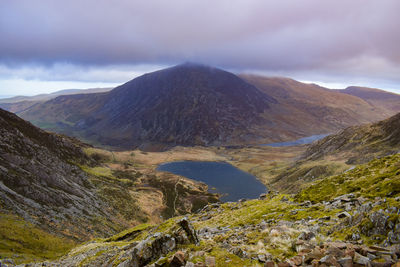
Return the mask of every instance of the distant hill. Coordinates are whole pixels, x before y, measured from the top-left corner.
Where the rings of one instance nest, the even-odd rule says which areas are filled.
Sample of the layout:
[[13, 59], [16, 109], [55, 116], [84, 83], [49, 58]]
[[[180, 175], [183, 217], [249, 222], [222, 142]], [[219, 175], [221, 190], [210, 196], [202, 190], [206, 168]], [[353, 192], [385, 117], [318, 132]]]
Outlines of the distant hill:
[[364, 163], [378, 156], [384, 156], [400, 152], [400, 113], [387, 119], [376, 123], [350, 127], [343, 130], [333, 135], [328, 136], [316, 142], [308, 148], [303, 157], [304, 158], [315, 160], [328, 155], [331, 156], [341, 154], [343, 158], [347, 158], [349, 163]]
[[32, 96], [18, 96], [7, 98], [0, 99], [0, 107], [8, 111], [15, 113], [21, 112], [29, 108], [38, 103], [44, 102], [54, 98], [61, 95], [85, 94], [97, 93], [104, 92], [108, 92], [114, 88], [92, 88], [90, 89], [68, 89], [62, 90], [47, 94], [43, 94]]
[[394, 114], [394, 112], [368, 102], [358, 97], [328, 89], [315, 85], [302, 83], [286, 78], [272, 78], [250, 75], [237, 75], [215, 68], [196, 64], [188, 63], [143, 75], [134, 79], [108, 92], [103, 93], [60, 96], [43, 103], [39, 103], [18, 113], [24, 118], [43, 128], [75, 136], [96, 145], [125, 149], [136, 147], [153, 150], [178, 145], [246, 145], [291, 140], [311, 135], [329, 133], [353, 125], [381, 120]]
[[[287, 133], [287, 140], [294, 140], [289, 135], [295, 133], [302, 134], [302, 137], [322, 133], [331, 133], [348, 126], [381, 120], [395, 114], [396, 112], [387, 110], [381, 107], [368, 102], [356, 96], [345, 94], [339, 91], [329, 89], [313, 84], [308, 84], [299, 82], [292, 79], [279, 77], [267, 77], [255, 75], [241, 75], [246, 81], [254, 85], [264, 93], [276, 99], [278, 103], [271, 110], [268, 116], [273, 118], [278, 132], [283, 136]], [[396, 111], [400, 112], [400, 108]]]
[[390, 112], [400, 112], [400, 95], [378, 89], [373, 88], [361, 87], [352, 86], [342, 90], [337, 90], [339, 92], [359, 97], [367, 102], [386, 110]]
[[47, 94], [42, 94], [31, 96], [17, 96], [8, 98], [4, 98], [0, 99], [0, 103], [15, 103], [25, 101], [46, 101], [61, 95], [83, 94], [95, 93], [106, 92], [111, 90], [114, 88], [91, 88], [89, 89], [66, 89]]

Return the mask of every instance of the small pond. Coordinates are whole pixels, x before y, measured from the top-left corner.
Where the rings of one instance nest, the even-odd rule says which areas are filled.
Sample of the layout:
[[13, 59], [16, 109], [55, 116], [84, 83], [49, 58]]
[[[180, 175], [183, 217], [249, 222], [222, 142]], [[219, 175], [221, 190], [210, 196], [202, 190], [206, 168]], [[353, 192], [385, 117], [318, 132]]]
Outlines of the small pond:
[[222, 194], [221, 201], [225, 202], [232, 201], [237, 201], [244, 198], [249, 199], [253, 199], [258, 198], [260, 194], [267, 192], [267, 187], [254, 176], [235, 167], [225, 162], [186, 161], [176, 161], [178, 162], [173, 162], [161, 164], [157, 169], [158, 170], [172, 173], [183, 176], [188, 178], [206, 183], [209, 187], [211, 192]]

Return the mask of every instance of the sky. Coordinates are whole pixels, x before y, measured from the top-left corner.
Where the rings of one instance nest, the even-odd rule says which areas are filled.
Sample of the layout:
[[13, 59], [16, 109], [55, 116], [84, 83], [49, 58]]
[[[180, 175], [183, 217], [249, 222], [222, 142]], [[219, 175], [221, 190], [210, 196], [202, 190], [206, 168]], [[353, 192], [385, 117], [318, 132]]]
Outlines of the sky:
[[189, 61], [223, 68], [238, 73], [256, 73], [271, 76], [286, 76], [302, 81], [317, 83], [332, 88], [343, 88], [349, 85], [357, 85], [381, 88], [400, 93], [400, 15], [400, 0], [302, 0], [200, 0], [149, 0], [145, 1], [127, 0], [70, 0], [66, 1], [44, 0], [0, 0], [0, 95], [31, 95], [64, 89], [104, 87], [116, 86], [145, 73]]

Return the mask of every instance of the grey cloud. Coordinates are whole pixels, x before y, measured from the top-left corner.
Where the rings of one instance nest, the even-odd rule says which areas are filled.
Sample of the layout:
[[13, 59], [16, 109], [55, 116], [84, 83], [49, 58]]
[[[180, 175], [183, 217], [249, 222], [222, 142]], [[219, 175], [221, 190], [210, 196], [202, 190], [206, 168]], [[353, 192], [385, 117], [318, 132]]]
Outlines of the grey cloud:
[[21, 65], [26, 63], [52, 65], [62, 62], [74, 65], [101, 66], [110, 66], [128, 64], [173, 64], [185, 61], [195, 61], [238, 70], [253, 69], [269, 71], [298, 72], [324, 72], [328, 74], [367, 77], [400, 81], [400, 50], [397, 46], [400, 42], [400, 18], [397, 13], [400, 9], [400, 1], [396, 0], [325, 0], [308, 0], [304, 1], [282, 0], [278, 1], [250, 0], [243, 1], [235, 0], [203, 1], [169, 0], [132, 1], [126, 0], [75, 0], [65, 1], [43, 0], [1, 0], [0, 8], [0, 63]]

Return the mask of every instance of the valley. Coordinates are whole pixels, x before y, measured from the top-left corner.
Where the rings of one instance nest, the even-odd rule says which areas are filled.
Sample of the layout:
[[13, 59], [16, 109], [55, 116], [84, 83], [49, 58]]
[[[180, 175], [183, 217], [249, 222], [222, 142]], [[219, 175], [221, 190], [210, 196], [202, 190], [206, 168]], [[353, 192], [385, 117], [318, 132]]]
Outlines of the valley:
[[[29, 119], [31, 123], [9, 112], [0, 109], [0, 213], [1, 223], [0, 264], [6, 264], [10, 259], [17, 264], [37, 262], [38, 266], [181, 266], [183, 262], [200, 266], [213, 266], [213, 260], [218, 266], [269, 265], [286, 263], [297, 266], [314, 262], [337, 265], [344, 260], [363, 265], [396, 262], [399, 242], [399, 188], [400, 114], [389, 117], [397, 112], [396, 95], [382, 91], [365, 88], [349, 89], [340, 92], [288, 79], [234, 74], [211, 67], [189, 63], [141, 76], [111, 91], [56, 96], [27, 103], [25, 98], [6, 105], [10, 109], [24, 107], [16, 114]], [[384, 108], [385, 99], [390, 99], [388, 108]], [[383, 257], [379, 251], [383, 251], [391, 257]], [[181, 265], [174, 265], [178, 256]], [[353, 251], [349, 260], [347, 250]], [[367, 257], [366, 250], [373, 256]]]

